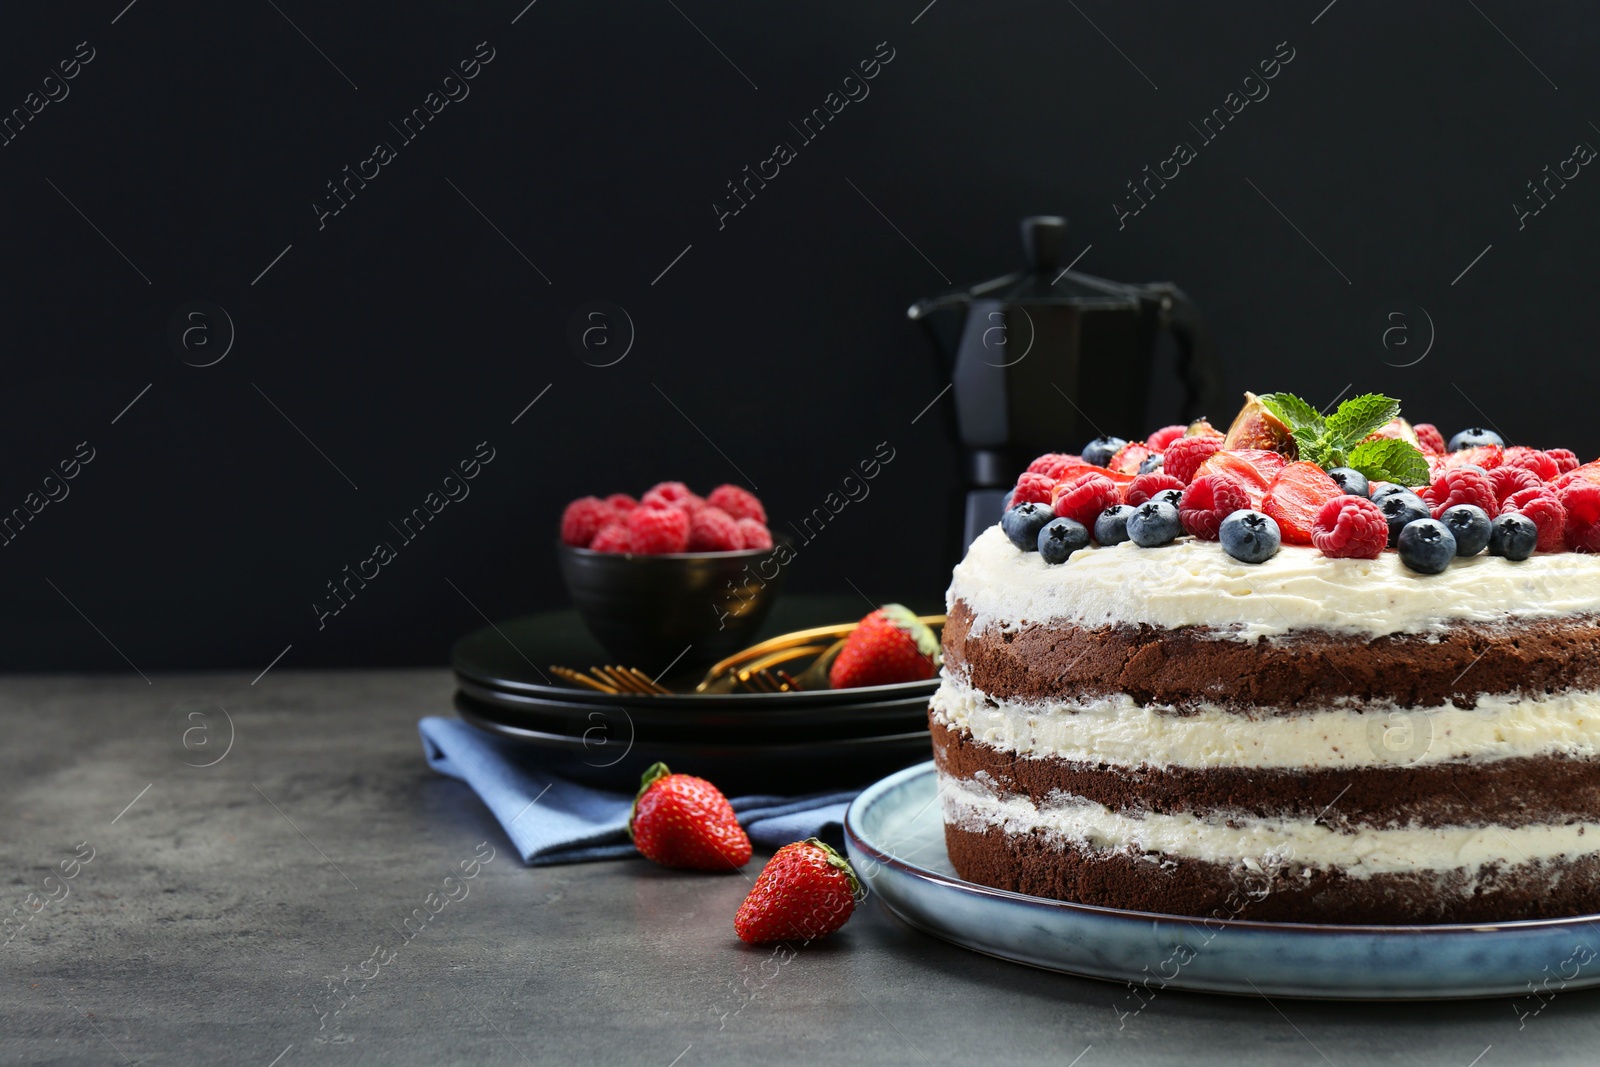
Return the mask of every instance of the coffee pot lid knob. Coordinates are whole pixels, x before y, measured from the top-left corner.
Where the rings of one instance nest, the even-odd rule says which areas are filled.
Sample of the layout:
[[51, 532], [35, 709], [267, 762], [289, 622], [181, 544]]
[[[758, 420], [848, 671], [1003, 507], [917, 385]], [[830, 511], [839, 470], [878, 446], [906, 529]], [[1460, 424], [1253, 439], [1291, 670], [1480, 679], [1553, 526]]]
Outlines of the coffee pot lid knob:
[[1042, 215], [1024, 218], [1021, 223], [1021, 232], [1024, 251], [1031, 270], [1037, 273], [1053, 272], [1057, 268], [1066, 237], [1067, 221], [1063, 216]]

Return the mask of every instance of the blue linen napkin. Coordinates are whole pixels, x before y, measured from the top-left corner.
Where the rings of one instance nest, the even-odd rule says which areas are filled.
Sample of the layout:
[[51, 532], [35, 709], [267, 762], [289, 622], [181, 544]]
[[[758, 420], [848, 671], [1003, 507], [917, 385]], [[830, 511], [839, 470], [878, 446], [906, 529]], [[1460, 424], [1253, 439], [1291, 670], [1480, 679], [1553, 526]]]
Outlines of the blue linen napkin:
[[[637, 855], [626, 830], [634, 796], [585, 786], [546, 772], [522, 746], [454, 719], [426, 716], [418, 725], [426, 760], [434, 770], [467, 783], [491, 810], [526, 863], [537, 866], [620, 858]], [[758, 795], [730, 798], [731, 805], [754, 845], [774, 848], [815, 835], [838, 845], [845, 810], [856, 790], [791, 797]]]

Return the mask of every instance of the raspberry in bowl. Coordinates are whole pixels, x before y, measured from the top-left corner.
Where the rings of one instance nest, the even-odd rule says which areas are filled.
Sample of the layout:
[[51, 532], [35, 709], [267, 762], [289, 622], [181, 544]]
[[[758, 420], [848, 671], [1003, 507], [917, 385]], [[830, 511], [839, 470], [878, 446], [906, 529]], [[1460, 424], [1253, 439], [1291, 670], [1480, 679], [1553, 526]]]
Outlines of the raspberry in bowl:
[[575, 606], [593, 636], [621, 663], [655, 675], [671, 666], [675, 671], [709, 664], [748, 646], [778, 596], [784, 566], [794, 555], [785, 542], [774, 543], [762, 502], [754, 494], [734, 485], [722, 485], [702, 497], [680, 482], [661, 482], [636, 499], [626, 494], [583, 497], [568, 504], [562, 516], [558, 552], [562, 575]]

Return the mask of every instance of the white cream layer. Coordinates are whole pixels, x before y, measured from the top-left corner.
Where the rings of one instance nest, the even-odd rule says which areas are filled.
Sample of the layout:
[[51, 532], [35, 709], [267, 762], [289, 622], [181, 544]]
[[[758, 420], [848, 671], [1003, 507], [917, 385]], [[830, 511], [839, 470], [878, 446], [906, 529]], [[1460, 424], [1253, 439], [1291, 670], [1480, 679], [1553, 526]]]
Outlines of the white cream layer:
[[1583, 856], [1600, 850], [1600, 824], [1376, 829], [1337, 832], [1315, 821], [1232, 817], [1231, 825], [1182, 814], [1125, 815], [1077, 797], [1065, 797], [1041, 809], [1024, 797], [999, 797], [979, 784], [940, 776], [945, 823], [974, 832], [996, 827], [1008, 834], [1028, 835], [1038, 829], [1054, 839], [1097, 850], [1134, 849], [1158, 863], [1162, 855], [1257, 869], [1291, 865], [1342, 869], [1358, 879], [1386, 873], [1469, 871], [1491, 863], [1512, 864]]
[[1295, 769], [1413, 766], [1464, 760], [1483, 762], [1523, 756], [1563, 755], [1578, 758], [1600, 757], [1600, 694], [1576, 691], [1533, 699], [1510, 695], [1479, 695], [1475, 709], [1444, 707], [1402, 709], [1370, 705], [1250, 717], [1209, 704], [1182, 716], [1166, 705], [1140, 706], [1125, 694], [1077, 701], [1026, 702], [994, 701], [959, 678], [946, 673], [930, 704], [934, 718], [948, 727], [964, 728], [984, 744], [1019, 755], [1133, 767], [1142, 763], [1157, 767]]
[[1163, 548], [1145, 549], [1131, 543], [1078, 550], [1064, 565], [1047, 565], [1037, 553], [1019, 551], [996, 525], [979, 536], [955, 570], [947, 601], [963, 600], [976, 616], [974, 631], [1056, 619], [1091, 627], [1131, 622], [1163, 627], [1203, 626], [1226, 630], [1226, 638], [1253, 639], [1310, 627], [1374, 635], [1423, 631], [1455, 621], [1491, 622], [1600, 613], [1600, 556], [1578, 553], [1541, 554], [1517, 563], [1485, 554], [1455, 561], [1442, 575], [1420, 575], [1401, 566], [1397, 553], [1386, 551], [1376, 560], [1329, 559], [1310, 547], [1285, 545], [1273, 559], [1255, 566], [1231, 559], [1218, 544], [1185, 538]]

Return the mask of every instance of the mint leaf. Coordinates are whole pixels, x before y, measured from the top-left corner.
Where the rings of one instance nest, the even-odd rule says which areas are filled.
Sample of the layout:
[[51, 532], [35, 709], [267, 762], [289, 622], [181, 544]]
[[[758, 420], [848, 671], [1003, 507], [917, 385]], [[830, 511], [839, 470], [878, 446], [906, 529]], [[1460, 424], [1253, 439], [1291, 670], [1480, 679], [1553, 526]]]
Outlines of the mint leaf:
[[1392, 421], [1399, 414], [1400, 406], [1398, 401], [1380, 394], [1368, 394], [1345, 400], [1332, 415], [1327, 418], [1326, 423], [1330, 436], [1341, 442], [1344, 448], [1351, 448], [1375, 431]]
[[1305, 430], [1312, 439], [1323, 429], [1323, 417], [1310, 403], [1291, 393], [1269, 393], [1258, 396], [1259, 402], [1288, 428], [1298, 441], [1302, 441], [1301, 432]]
[[1357, 470], [1372, 480], [1386, 481], [1408, 486], [1425, 485], [1431, 480], [1427, 460], [1416, 447], [1401, 439], [1382, 438], [1359, 443], [1349, 452], [1346, 465]]

